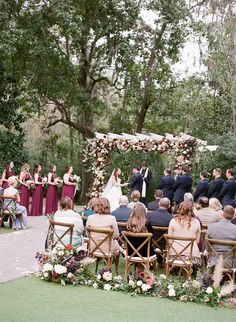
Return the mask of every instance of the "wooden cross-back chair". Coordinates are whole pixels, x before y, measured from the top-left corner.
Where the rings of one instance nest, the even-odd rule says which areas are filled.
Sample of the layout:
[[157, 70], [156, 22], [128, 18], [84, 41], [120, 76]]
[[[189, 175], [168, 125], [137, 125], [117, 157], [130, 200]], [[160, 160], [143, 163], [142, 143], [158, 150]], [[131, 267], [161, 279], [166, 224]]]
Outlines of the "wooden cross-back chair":
[[[150, 268], [151, 263], [152, 264], [155, 271], [157, 270], [157, 256], [155, 255], [150, 256], [150, 253], [151, 239], [153, 235], [152, 233], [136, 233], [124, 231], [122, 233], [125, 243], [126, 254], [125, 258], [126, 262], [125, 267], [125, 278], [127, 278], [131, 265], [137, 266], [137, 264], [139, 264], [143, 266], [146, 272], [147, 271], [148, 272]], [[142, 241], [140, 241], [140, 245], [136, 248], [135, 247], [130, 239], [131, 238], [139, 239], [144, 239], [142, 243]], [[146, 247], [147, 251], [146, 256], [143, 256], [140, 252], [144, 246]], [[132, 251], [132, 254], [129, 254], [129, 249], [129, 245]]]
[[112, 264], [114, 258], [115, 260], [116, 273], [118, 274], [119, 257], [120, 254], [118, 249], [115, 253], [112, 250], [112, 246], [114, 229], [103, 229], [88, 227], [86, 227], [86, 229], [88, 240], [88, 250], [89, 254], [92, 258], [96, 259], [95, 264], [95, 273], [97, 273], [98, 265], [99, 260], [104, 260], [105, 264], [106, 262], [107, 269], [111, 269]]
[[[162, 257], [162, 262], [164, 262], [166, 253], [166, 251], [165, 247], [162, 247], [161, 243], [164, 243], [165, 246], [166, 242], [165, 239], [164, 234], [168, 232], [168, 227], [154, 226], [152, 226], [153, 232], [154, 232], [154, 236], [152, 240], [152, 242], [155, 253]], [[160, 235], [156, 240], [155, 238], [155, 232], [159, 233]]]
[[9, 227], [12, 228], [14, 221], [15, 218], [18, 217], [20, 221], [21, 228], [23, 228], [22, 213], [21, 211], [16, 211], [16, 197], [13, 197], [0, 195], [0, 204], [1, 212], [0, 223], [0, 227], [4, 227], [4, 222], [8, 220], [9, 218]]
[[[67, 237], [68, 234], [69, 236], [69, 243], [72, 244], [73, 232], [74, 224], [64, 223], [52, 220], [49, 220], [49, 233], [50, 235], [48, 244], [47, 248], [52, 249], [59, 244], [63, 245], [65, 248], [68, 243], [68, 241], [66, 244], [63, 240], [64, 237]], [[64, 229], [64, 230], [59, 233], [60, 232], [56, 231], [56, 226], [65, 228]]]
[[[194, 241], [197, 239], [193, 238], [190, 238], [165, 234], [164, 236], [166, 240], [166, 250], [167, 250], [164, 269], [166, 276], [168, 276], [172, 269], [175, 268], [181, 268], [180, 273], [183, 269], [186, 273], [188, 278], [191, 278], [192, 272], [192, 257], [193, 247]], [[174, 247], [177, 247], [173, 245], [173, 241], [174, 242], [181, 246], [181, 250], [179, 251]], [[186, 260], [186, 256], [184, 253], [188, 248], [188, 254]]]
[[[208, 253], [206, 254], [208, 266], [210, 264], [213, 257], [215, 257], [217, 263], [221, 255], [223, 258], [223, 267], [224, 265], [223, 272], [226, 274], [232, 277], [232, 278], [235, 282], [236, 266], [236, 241], [228, 241], [222, 240], [210, 239], [206, 238], [206, 248]], [[225, 252], [219, 251], [218, 251], [213, 247], [216, 246], [221, 246], [230, 247], [229, 249], [225, 249]], [[228, 262], [226, 261], [230, 261], [230, 265]]]
[[198, 245], [200, 251], [201, 259], [201, 271], [204, 272], [205, 272], [207, 263], [206, 262], [206, 255], [205, 257], [206, 249], [206, 245], [205, 238], [207, 231], [208, 230], [202, 229], [200, 232], [200, 239]]

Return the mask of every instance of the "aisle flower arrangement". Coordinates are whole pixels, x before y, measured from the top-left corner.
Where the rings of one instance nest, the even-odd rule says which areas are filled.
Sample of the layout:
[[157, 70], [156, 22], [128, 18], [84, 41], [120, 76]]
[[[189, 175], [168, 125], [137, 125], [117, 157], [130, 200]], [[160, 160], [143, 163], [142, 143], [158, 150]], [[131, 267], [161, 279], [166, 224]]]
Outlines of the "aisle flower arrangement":
[[36, 275], [40, 277], [44, 280], [51, 281], [64, 285], [67, 283], [74, 284], [72, 285], [80, 284], [84, 285], [87, 284], [87, 280], [93, 275], [89, 270], [87, 266], [95, 261], [87, 256], [87, 251], [82, 247], [75, 247], [69, 244], [65, 247], [62, 245], [56, 246], [51, 252], [39, 253], [36, 254], [36, 258], [38, 261], [38, 267], [36, 271]]
[[223, 275], [221, 269], [216, 270], [216, 274], [211, 275], [199, 273], [195, 279], [185, 281], [183, 278], [175, 276], [167, 276], [163, 274], [157, 276], [151, 272], [146, 273], [138, 270], [134, 273], [131, 273], [126, 280], [119, 275], [114, 275], [110, 269], [103, 269], [96, 275], [89, 270], [89, 265], [95, 261], [88, 257], [87, 250], [81, 247], [75, 247], [69, 244], [66, 247], [60, 246], [55, 247], [52, 252], [37, 253], [36, 257], [38, 261], [38, 268], [35, 274], [43, 280], [59, 283], [63, 286], [67, 284], [78, 285], [86, 285], [98, 289], [109, 291], [120, 291], [125, 293], [129, 293], [133, 296], [139, 295], [166, 298], [173, 300], [178, 300], [182, 302], [192, 302], [205, 304], [211, 306], [225, 306], [236, 309], [236, 297], [235, 295], [236, 287], [232, 281], [228, 282], [222, 286], [220, 285]]

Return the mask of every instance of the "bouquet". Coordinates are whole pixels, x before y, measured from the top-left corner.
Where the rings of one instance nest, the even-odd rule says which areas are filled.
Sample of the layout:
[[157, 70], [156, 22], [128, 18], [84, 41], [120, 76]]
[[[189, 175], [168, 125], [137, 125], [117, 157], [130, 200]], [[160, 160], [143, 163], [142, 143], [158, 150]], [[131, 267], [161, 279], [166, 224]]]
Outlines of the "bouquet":
[[47, 184], [47, 180], [48, 181], [46, 176], [45, 175], [42, 179], [42, 183], [43, 185]]
[[69, 178], [71, 178], [71, 180], [77, 183], [79, 183], [81, 180], [80, 176], [74, 175], [73, 175]]
[[28, 190], [33, 191], [35, 188], [35, 182], [34, 181], [30, 179], [31, 180], [27, 180], [26, 183], [27, 187], [28, 185]]
[[62, 187], [63, 181], [60, 177], [58, 177], [54, 179], [54, 182], [57, 187]]

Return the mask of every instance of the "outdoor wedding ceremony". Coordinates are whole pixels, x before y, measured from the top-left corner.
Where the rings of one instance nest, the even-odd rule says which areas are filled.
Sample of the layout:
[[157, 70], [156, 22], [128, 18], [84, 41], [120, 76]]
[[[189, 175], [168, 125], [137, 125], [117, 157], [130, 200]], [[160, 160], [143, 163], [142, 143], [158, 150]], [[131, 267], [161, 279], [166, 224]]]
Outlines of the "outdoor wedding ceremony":
[[183, 318], [188, 322], [202, 320], [209, 322], [236, 322], [236, 22], [236, 0], [38, 0], [0, 0], [0, 213], [0, 318], [1, 322], [82, 321], [167, 321], [176, 322]]

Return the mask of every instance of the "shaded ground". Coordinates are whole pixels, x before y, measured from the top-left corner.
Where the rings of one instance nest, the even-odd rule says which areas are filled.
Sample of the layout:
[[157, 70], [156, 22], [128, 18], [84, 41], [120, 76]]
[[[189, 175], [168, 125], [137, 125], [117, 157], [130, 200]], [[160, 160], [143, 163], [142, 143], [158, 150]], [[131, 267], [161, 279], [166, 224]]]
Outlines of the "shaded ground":
[[236, 322], [236, 311], [228, 309], [216, 309], [192, 303], [183, 303], [162, 299], [142, 296], [132, 297], [128, 294], [97, 290], [88, 287], [76, 286], [67, 286], [63, 287], [57, 284], [43, 281], [34, 277], [28, 277], [2, 284], [0, 284], [0, 320], [3, 322], [18, 321], [16, 322], [39, 321], [54, 321], [58, 322], [63, 321], [94, 321], [98, 322], [103, 321], [136, 321], [152, 322], [161, 321], [178, 322], [184, 319], [187, 322], [195, 322], [199, 321], [210, 322], [220, 322], [224, 321], [231, 322]]

